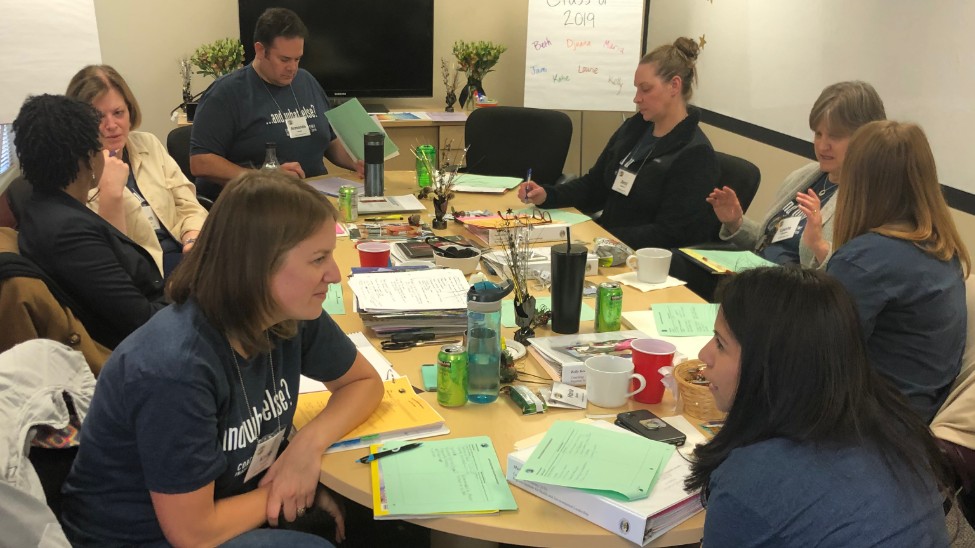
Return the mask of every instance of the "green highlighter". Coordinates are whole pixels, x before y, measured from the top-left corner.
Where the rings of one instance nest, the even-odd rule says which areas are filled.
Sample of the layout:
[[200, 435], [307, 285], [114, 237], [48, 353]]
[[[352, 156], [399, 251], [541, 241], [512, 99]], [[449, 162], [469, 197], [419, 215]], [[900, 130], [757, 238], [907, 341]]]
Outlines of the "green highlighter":
[[424, 390], [429, 391], [437, 391], [437, 369], [435, 364], [423, 364], [421, 368], [422, 381]]

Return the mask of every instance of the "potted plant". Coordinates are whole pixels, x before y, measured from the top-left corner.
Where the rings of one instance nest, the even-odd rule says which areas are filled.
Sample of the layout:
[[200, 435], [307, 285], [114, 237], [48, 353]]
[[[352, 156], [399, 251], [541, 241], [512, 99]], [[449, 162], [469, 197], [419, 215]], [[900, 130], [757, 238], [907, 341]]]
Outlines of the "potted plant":
[[190, 92], [190, 71], [192, 66], [196, 68], [196, 74], [213, 77], [215, 80], [243, 66], [244, 52], [242, 43], [237, 39], [223, 38], [197, 48], [188, 61], [184, 58], [180, 60], [180, 72], [183, 88], [183, 108], [187, 115], [187, 120], [192, 121], [198, 99], [205, 91], [193, 96]]
[[467, 105], [468, 100], [473, 99], [474, 91], [484, 95], [483, 80], [487, 73], [491, 72], [499, 60], [501, 54], [506, 51], [506, 47], [489, 41], [467, 42], [459, 39], [453, 46], [453, 52], [457, 60], [458, 68], [467, 73], [467, 85], [461, 90], [459, 99], [461, 105]]

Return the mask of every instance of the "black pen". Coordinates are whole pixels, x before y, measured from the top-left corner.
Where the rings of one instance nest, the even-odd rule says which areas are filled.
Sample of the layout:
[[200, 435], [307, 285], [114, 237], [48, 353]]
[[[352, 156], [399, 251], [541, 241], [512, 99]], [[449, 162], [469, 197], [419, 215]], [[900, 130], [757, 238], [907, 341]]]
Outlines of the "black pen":
[[375, 460], [401, 452], [419, 447], [423, 444], [418, 442], [416, 443], [410, 443], [399, 447], [370, 454], [357, 460], [360, 463], [369, 463]]

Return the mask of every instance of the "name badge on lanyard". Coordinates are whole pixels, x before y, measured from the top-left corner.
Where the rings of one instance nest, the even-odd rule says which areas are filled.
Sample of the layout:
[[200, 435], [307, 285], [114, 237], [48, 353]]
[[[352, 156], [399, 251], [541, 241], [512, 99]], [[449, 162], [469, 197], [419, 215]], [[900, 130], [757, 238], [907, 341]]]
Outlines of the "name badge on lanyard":
[[157, 231], [162, 228], [158, 218], [154, 212], [151, 207], [147, 202], [143, 200], [140, 207], [143, 214], [147, 219], [154, 230]]
[[289, 137], [293, 139], [308, 136], [311, 134], [309, 126], [306, 117], [301, 116], [286, 119], [287, 132]]
[[245, 483], [271, 466], [277, 455], [284, 436], [284, 428], [279, 428], [274, 434], [269, 436], [262, 441], [258, 443], [244, 479]]
[[636, 173], [628, 171], [624, 168], [621, 167], [618, 171], [611, 189], [625, 196], [628, 196], [633, 186], [636, 177]]
[[789, 217], [781, 220], [778, 224], [777, 230], [770, 242], [775, 243], [792, 238], [796, 234], [801, 218], [795, 216], [793, 217]]

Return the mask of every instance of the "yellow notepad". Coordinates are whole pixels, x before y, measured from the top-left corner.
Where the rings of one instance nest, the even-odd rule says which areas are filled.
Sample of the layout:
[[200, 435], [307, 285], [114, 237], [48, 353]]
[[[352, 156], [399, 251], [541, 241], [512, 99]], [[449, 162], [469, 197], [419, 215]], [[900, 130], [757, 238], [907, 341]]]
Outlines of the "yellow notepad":
[[[347, 450], [365, 447], [371, 444], [394, 439], [400, 440], [426, 437], [448, 433], [443, 417], [428, 403], [415, 393], [407, 377], [400, 377], [383, 383], [385, 391], [381, 403], [370, 417], [329, 448], [327, 452]], [[300, 393], [293, 421], [296, 430], [302, 428], [318, 415], [327, 405], [331, 392]]]

